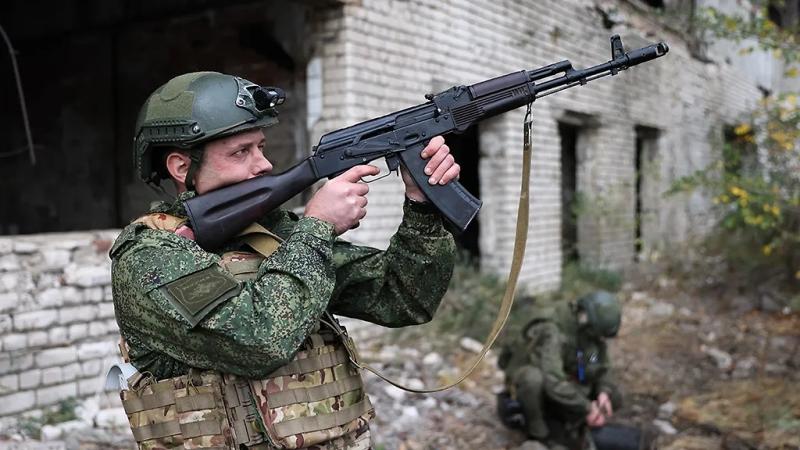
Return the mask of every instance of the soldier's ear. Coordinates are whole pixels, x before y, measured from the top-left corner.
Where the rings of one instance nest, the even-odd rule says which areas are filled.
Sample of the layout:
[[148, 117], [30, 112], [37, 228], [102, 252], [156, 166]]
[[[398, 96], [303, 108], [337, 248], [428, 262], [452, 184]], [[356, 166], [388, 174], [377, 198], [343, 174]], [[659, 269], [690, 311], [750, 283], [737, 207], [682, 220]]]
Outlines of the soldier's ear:
[[179, 185], [185, 185], [186, 178], [191, 164], [191, 159], [188, 153], [181, 150], [175, 150], [167, 153], [164, 162], [167, 170], [171, 178]]
[[577, 316], [578, 324], [580, 325], [584, 325], [588, 323], [588, 314], [584, 311], [580, 311]]

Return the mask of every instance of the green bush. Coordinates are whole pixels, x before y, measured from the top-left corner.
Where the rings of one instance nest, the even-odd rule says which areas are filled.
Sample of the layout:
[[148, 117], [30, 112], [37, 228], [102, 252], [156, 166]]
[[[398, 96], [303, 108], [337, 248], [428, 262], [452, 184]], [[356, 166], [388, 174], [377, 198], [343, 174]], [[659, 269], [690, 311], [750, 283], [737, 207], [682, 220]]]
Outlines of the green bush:
[[40, 437], [42, 427], [46, 425], [52, 425], [77, 419], [76, 409], [80, 403], [76, 398], [72, 397], [61, 401], [54, 407], [43, 412], [41, 416], [35, 417], [23, 417], [19, 419], [18, 426], [21, 432], [27, 437], [36, 438]]
[[[800, 112], [797, 93], [786, 92], [779, 95], [769, 95], [743, 120], [721, 133], [724, 137], [715, 147], [719, 150], [717, 161], [674, 184], [672, 192], [701, 189], [712, 199], [719, 221], [703, 247], [710, 257], [720, 256], [729, 280], [745, 288], [765, 283], [780, 282], [780, 287], [800, 288], [800, 130]], [[745, 54], [758, 50], [767, 51], [783, 63], [785, 78], [798, 77], [800, 60], [800, 24], [790, 10], [794, 6], [782, 0], [754, 0], [748, 8], [729, 13], [712, 7], [702, 8], [696, 16], [697, 30], [703, 35], [730, 40], [740, 45], [740, 53]]]
[[484, 340], [490, 331], [499, 309], [502, 298], [506, 288], [506, 283], [497, 276], [480, 272], [477, 262], [464, 253], [460, 255], [451, 279], [448, 290], [444, 297], [440, 308], [436, 316], [435, 325], [439, 333], [451, 333], [470, 337], [480, 340]]
[[677, 181], [670, 192], [677, 192], [701, 189], [711, 197], [718, 220], [715, 231], [711, 233], [705, 247], [710, 253], [722, 255], [733, 278], [745, 285], [766, 281], [780, 281], [797, 286], [800, 279], [800, 149], [797, 144], [800, 137], [800, 112], [795, 94], [787, 94], [776, 97], [769, 97], [745, 120], [731, 129], [728, 138], [721, 146], [720, 158], [709, 166]]
[[[436, 341], [444, 345], [451, 345], [453, 337], [467, 336], [482, 342], [486, 339], [496, 319], [507, 283], [497, 275], [481, 273], [476, 262], [463, 253], [458, 259], [448, 290], [432, 323], [422, 327], [410, 327], [398, 332], [397, 338], [407, 340], [421, 339], [422, 334], [436, 335]], [[602, 270], [598, 270], [575, 264], [570, 264], [564, 267], [561, 287], [557, 291], [535, 296], [525, 295], [524, 290], [518, 287], [515, 302], [505, 329], [499, 339], [501, 343], [519, 331], [528, 322], [533, 307], [543, 302], [551, 302], [567, 299], [574, 299], [589, 292], [600, 289], [614, 292], [618, 290], [621, 284], [621, 278], [618, 273]]]

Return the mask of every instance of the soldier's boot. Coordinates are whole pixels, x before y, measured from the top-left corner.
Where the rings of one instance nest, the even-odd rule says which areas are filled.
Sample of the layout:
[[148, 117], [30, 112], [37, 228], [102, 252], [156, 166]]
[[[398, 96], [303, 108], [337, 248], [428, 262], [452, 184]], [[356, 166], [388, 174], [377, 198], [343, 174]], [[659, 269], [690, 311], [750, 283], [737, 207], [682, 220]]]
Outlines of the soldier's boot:
[[531, 438], [538, 440], [543, 440], [549, 435], [549, 428], [545, 422], [544, 411], [543, 384], [544, 378], [541, 370], [532, 366], [526, 366], [519, 369], [515, 375], [514, 384], [515, 389], [514, 393], [516, 398], [521, 404], [526, 421], [526, 431]]

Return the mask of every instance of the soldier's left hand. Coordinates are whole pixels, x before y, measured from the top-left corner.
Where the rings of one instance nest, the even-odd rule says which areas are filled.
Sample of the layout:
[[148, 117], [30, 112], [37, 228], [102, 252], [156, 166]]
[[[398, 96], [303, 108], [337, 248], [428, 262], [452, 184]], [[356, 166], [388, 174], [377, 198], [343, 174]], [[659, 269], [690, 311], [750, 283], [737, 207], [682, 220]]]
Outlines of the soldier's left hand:
[[[456, 163], [443, 137], [437, 136], [430, 140], [421, 153], [421, 157], [429, 160], [425, 167], [425, 174], [429, 176], [428, 183], [432, 185], [438, 184], [444, 185], [454, 180], [457, 180], [460, 174], [460, 165]], [[406, 196], [413, 200], [421, 202], [427, 201], [427, 199], [406, 170], [401, 167], [401, 172], [403, 180], [406, 186]]]
[[596, 400], [591, 402], [590, 406], [590, 410], [586, 417], [586, 423], [589, 427], [594, 428], [601, 427], [605, 425], [605, 417], [602, 413], [597, 401]]

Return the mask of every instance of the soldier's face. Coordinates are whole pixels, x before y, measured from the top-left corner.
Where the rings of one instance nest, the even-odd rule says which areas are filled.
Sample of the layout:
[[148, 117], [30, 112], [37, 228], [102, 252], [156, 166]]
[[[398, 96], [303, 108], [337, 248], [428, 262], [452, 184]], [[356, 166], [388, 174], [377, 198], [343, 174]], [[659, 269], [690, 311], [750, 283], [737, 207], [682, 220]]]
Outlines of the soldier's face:
[[262, 129], [254, 129], [206, 143], [202, 164], [195, 177], [195, 184], [197, 193], [202, 194], [232, 184], [271, 172], [273, 167], [263, 154], [265, 139]]

